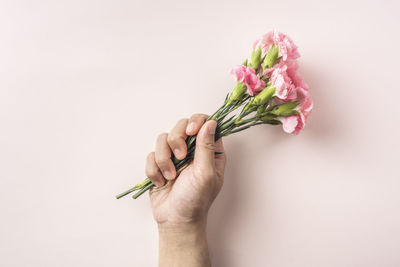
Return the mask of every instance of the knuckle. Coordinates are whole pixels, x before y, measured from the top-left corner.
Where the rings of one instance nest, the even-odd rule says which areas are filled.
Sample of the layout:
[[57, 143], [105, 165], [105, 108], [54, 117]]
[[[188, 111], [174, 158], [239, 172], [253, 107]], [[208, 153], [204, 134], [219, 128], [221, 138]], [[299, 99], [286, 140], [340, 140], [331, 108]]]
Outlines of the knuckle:
[[202, 121], [203, 119], [204, 121], [208, 119], [209, 117], [209, 115], [205, 114], [201, 114]]
[[149, 168], [147, 169], [146, 170], [146, 175], [148, 178], [152, 178], [156, 177], [158, 173], [158, 169], [154, 168]]
[[198, 113], [196, 113], [190, 116], [192, 117], [189, 118], [194, 118], [199, 116], [202, 114]]
[[161, 170], [164, 170], [168, 168], [169, 166], [169, 164], [170, 158], [164, 157], [160, 157], [156, 158], [156, 163]]
[[168, 138], [168, 133], [164, 133], [166, 132], [162, 133], [157, 137], [158, 142], [159, 141], [162, 141]]
[[204, 148], [208, 150], [210, 150], [214, 151], [216, 147], [215, 145], [216, 144], [210, 141], [202, 143], [199, 144], [199, 145]]
[[188, 118], [183, 118], [179, 120], [178, 123], [179, 124], [187, 123], [188, 122]]
[[165, 161], [167, 160], [161, 156], [156, 156], [155, 161], [158, 166], [161, 167], [163, 166]]
[[205, 114], [200, 113], [195, 113], [197, 114], [193, 114], [191, 117], [191, 119], [196, 120], [204, 120], [208, 118], [209, 116]]
[[172, 144], [176, 143], [181, 139], [183, 139], [182, 135], [178, 133], [174, 132], [170, 134], [169, 134], [167, 139], [168, 143]]
[[155, 152], [150, 152], [147, 156], [147, 161], [151, 161], [150, 160], [154, 159]]

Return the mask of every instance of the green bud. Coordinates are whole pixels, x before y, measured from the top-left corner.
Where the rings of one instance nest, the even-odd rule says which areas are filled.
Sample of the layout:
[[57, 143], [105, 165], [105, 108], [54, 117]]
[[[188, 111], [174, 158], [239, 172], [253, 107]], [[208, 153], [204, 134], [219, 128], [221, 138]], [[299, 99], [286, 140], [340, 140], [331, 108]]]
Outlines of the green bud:
[[260, 122], [261, 121], [268, 124], [277, 125], [282, 123], [277, 119], [278, 118], [274, 115], [268, 114], [265, 115], [260, 118]]
[[279, 105], [274, 107], [270, 112], [272, 114], [278, 116], [287, 116], [294, 115], [299, 113], [296, 109], [299, 103], [300, 102], [294, 101], [296, 102], [291, 102]]
[[272, 98], [276, 90], [276, 88], [271, 85], [270, 85], [265, 88], [257, 95], [255, 97], [252, 103], [254, 105], [258, 105], [256, 106], [267, 104]]
[[243, 82], [238, 82], [232, 92], [227, 102], [229, 103], [233, 103], [231, 102], [236, 101], [242, 99], [242, 98], [246, 92], [247, 91], [247, 87], [245, 86]]
[[259, 106], [258, 106], [257, 110], [257, 114], [262, 114], [266, 109], [266, 105], [261, 105]]
[[257, 70], [261, 63], [261, 60], [262, 50], [259, 46], [257, 49], [253, 50], [251, 57], [251, 60], [250, 65], [253, 69]]
[[279, 55], [279, 47], [275, 45], [272, 45], [272, 46], [265, 57], [262, 63], [263, 70], [264, 69], [270, 68], [272, 67], [280, 60]]
[[246, 59], [242, 64], [242, 65], [247, 67], [248, 63], [248, 59]]

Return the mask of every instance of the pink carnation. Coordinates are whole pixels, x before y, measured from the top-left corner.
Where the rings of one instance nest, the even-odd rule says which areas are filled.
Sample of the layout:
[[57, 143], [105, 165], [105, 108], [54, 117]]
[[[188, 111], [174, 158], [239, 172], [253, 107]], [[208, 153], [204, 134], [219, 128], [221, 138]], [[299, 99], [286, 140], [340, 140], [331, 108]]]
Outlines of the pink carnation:
[[289, 62], [283, 62], [279, 63], [272, 68], [264, 70], [264, 75], [270, 76], [271, 83], [275, 86], [277, 90], [275, 94], [279, 99], [286, 101], [292, 101], [297, 99], [297, 87], [303, 88], [304, 90], [308, 90], [309, 88], [307, 84], [303, 79], [297, 72], [298, 66], [296, 61], [291, 61]]
[[247, 67], [242, 65], [237, 65], [231, 69], [230, 74], [234, 77], [237, 82], [243, 82], [245, 75]]
[[253, 96], [259, 93], [263, 90], [265, 86], [265, 82], [262, 80], [260, 78], [256, 73], [254, 69], [242, 65], [238, 65], [238, 66], [233, 67], [230, 72], [230, 74], [234, 76], [235, 80], [238, 82], [243, 82], [246, 86], [248, 90], [249, 95]]
[[297, 94], [297, 101], [299, 101], [300, 102], [299, 107], [299, 111], [307, 118], [310, 113], [311, 113], [313, 106], [313, 104], [308, 91], [300, 87], [298, 87], [296, 88]]
[[295, 98], [296, 97], [291, 95], [293, 95], [294, 88], [295, 88], [287, 72], [287, 66], [285, 65], [279, 65], [275, 67], [274, 67], [271, 74], [270, 81], [272, 84], [276, 89], [275, 96], [282, 100], [286, 100], [289, 98], [288, 97], [292, 96], [291, 98]]
[[283, 130], [288, 133], [292, 133], [296, 135], [305, 127], [306, 121], [308, 116], [311, 112], [313, 107], [313, 104], [309, 95], [308, 91], [301, 87], [297, 87], [296, 90], [297, 100], [300, 102], [299, 107], [299, 114], [281, 118], [281, 121], [283, 126]]
[[262, 80], [260, 78], [256, 73], [254, 69], [248, 67], [246, 71], [245, 77], [243, 83], [247, 86], [249, 94], [250, 95], [252, 96], [257, 94], [261, 92], [265, 87], [265, 82]]
[[279, 54], [282, 58], [283, 61], [292, 60], [294, 60], [301, 56], [300, 55], [297, 49], [297, 47], [291, 39], [290, 37], [276, 30], [274, 30], [262, 36], [262, 39], [258, 40], [253, 44], [253, 48], [261, 46], [265, 52], [268, 52], [271, 47], [271, 45], [275, 45], [279, 47]]
[[294, 115], [281, 118], [283, 129], [286, 133], [292, 133], [295, 135], [296, 135], [304, 128], [305, 124], [305, 120], [303, 115], [301, 114], [296, 114], [298, 115]]

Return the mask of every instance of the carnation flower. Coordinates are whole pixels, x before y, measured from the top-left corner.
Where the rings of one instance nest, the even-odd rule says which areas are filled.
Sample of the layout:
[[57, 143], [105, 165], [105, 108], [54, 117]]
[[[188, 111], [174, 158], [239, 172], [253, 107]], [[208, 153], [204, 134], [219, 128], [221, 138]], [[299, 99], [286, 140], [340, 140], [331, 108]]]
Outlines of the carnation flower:
[[230, 74], [234, 77], [237, 82], [243, 82], [245, 75], [247, 67], [242, 65], [239, 65], [235, 66], [231, 69]]
[[260, 93], [265, 86], [265, 82], [262, 80], [260, 78], [256, 73], [254, 69], [250, 68], [247, 68], [246, 74], [243, 83], [247, 86], [249, 94], [250, 95], [252, 96], [257, 94]]
[[311, 113], [313, 106], [313, 104], [308, 91], [301, 87], [297, 87], [296, 90], [297, 96], [297, 100], [300, 102], [299, 107], [299, 111], [307, 118], [310, 113]]
[[300, 55], [297, 49], [297, 47], [291, 39], [291, 38], [284, 34], [276, 30], [274, 30], [266, 34], [259, 40], [254, 43], [254, 46], [261, 46], [263, 50], [267, 51], [272, 47], [270, 46], [275, 45], [279, 47], [279, 54], [282, 58], [283, 61], [292, 60], [293, 60], [297, 59]]
[[312, 112], [313, 104], [308, 92], [308, 91], [301, 87], [297, 87], [296, 89], [297, 101], [299, 101], [299, 105], [297, 109], [298, 109], [299, 114], [293, 115], [286, 117], [281, 117], [280, 120], [282, 122], [283, 130], [288, 133], [292, 133], [296, 135], [305, 127], [307, 117]]
[[287, 116], [289, 117], [283, 117], [280, 119], [282, 123], [282, 126], [283, 130], [287, 133], [292, 133], [295, 135], [296, 135], [304, 128], [304, 124], [305, 120], [301, 114], [296, 114], [298, 115]]
[[292, 98], [296, 97], [291, 95], [293, 95], [295, 87], [292, 82], [292, 81], [287, 72], [287, 66], [285, 65], [281, 65], [273, 68], [270, 79], [270, 81], [272, 85], [276, 88], [275, 94], [279, 99], [284, 100], [288, 99], [289, 96], [292, 96]]
[[253, 68], [247, 67], [242, 65], [238, 65], [238, 66], [233, 67], [230, 72], [230, 74], [234, 77], [237, 82], [243, 82], [246, 86], [248, 90], [249, 95], [253, 96], [261, 92], [262, 90], [265, 86], [265, 82], [258, 76]]

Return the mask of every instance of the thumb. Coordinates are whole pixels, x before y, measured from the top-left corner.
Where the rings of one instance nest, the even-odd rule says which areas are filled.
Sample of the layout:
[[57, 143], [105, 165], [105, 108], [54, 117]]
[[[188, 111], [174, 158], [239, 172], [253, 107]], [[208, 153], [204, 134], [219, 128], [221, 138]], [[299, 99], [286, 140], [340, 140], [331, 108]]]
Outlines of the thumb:
[[215, 170], [215, 133], [217, 125], [217, 121], [211, 120], [205, 123], [202, 127], [197, 135], [196, 142], [196, 148], [194, 158], [194, 164], [202, 170]]

